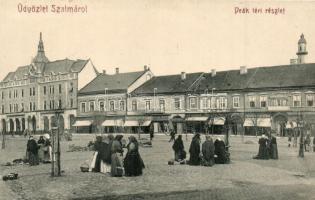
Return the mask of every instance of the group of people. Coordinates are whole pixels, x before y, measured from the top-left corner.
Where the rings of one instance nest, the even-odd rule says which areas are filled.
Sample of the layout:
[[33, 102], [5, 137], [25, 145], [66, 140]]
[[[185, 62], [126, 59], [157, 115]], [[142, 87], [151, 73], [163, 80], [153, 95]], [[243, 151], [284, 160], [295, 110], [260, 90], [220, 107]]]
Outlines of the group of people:
[[[205, 136], [205, 141], [204, 141], [201, 146], [201, 141], [200, 134], [196, 133], [192, 139], [189, 150], [190, 156], [188, 163], [188, 164], [193, 165], [213, 166], [215, 163], [219, 164], [223, 164], [228, 163], [228, 157], [226, 149], [226, 146], [224, 142], [221, 138], [217, 138], [214, 143], [212, 137], [208, 135]], [[184, 150], [184, 146], [182, 138], [182, 135], [178, 135], [178, 137], [176, 138], [172, 147], [174, 151], [175, 155], [175, 161], [180, 162], [181, 162], [186, 159], [186, 151]]]
[[270, 159], [278, 159], [278, 154], [277, 141], [275, 136], [274, 135], [270, 135], [268, 138], [267, 136], [263, 134], [259, 140], [258, 142], [259, 146], [258, 154], [255, 157], [254, 155], [254, 159], [265, 159], [263, 160]]
[[[311, 150], [311, 143], [313, 143], [313, 150], [315, 153], [315, 138], [314, 136], [312, 141], [311, 137], [311, 133], [309, 132], [307, 132], [305, 137], [301, 139], [303, 140], [299, 142], [301, 143], [302, 142], [304, 146], [304, 151], [306, 152], [310, 152]], [[292, 147], [297, 147], [297, 137], [298, 136], [294, 135], [293, 144], [292, 143], [292, 134], [289, 134], [288, 137], [288, 147], [294, 146]]]
[[[124, 135], [117, 135], [115, 138], [113, 135], [103, 136], [96, 136], [96, 141], [94, 145], [95, 152], [94, 152], [92, 161], [90, 165], [90, 171], [97, 172], [106, 173], [110, 173], [111, 176], [118, 177], [125, 175], [126, 176], [137, 176], [142, 175], [142, 172], [145, 167], [144, 163], [140, 155], [139, 150], [139, 144], [137, 140], [134, 136], [129, 136], [129, 143], [125, 146], [122, 141]], [[128, 149], [124, 159], [123, 157], [124, 147]]]
[[28, 142], [27, 143], [26, 156], [26, 160], [31, 166], [36, 165], [38, 165], [40, 162], [45, 163], [51, 163], [52, 151], [51, 145], [50, 138], [49, 134], [44, 134], [42, 137], [41, 135], [39, 139], [37, 142], [33, 136], [29, 136]]

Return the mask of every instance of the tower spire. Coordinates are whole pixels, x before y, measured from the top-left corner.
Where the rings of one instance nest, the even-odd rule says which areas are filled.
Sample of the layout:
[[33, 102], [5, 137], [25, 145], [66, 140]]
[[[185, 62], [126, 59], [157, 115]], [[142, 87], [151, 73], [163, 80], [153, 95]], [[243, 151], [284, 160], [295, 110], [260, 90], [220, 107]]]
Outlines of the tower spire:
[[38, 45], [38, 49], [37, 54], [33, 60], [33, 63], [37, 64], [38, 63], [45, 63], [49, 61], [47, 57], [45, 55], [44, 46], [42, 38], [42, 32], [40, 32], [40, 36]]
[[298, 49], [297, 53], [296, 53], [298, 57], [297, 62], [299, 64], [301, 64], [305, 63], [305, 58], [308, 53], [306, 49], [306, 45], [307, 43], [304, 37], [304, 34], [302, 33], [298, 42]]

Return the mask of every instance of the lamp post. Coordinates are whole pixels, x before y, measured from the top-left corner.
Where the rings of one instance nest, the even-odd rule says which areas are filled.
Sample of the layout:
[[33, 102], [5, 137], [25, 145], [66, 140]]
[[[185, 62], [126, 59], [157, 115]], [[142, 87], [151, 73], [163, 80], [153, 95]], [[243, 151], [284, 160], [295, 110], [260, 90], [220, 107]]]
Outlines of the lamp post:
[[60, 143], [60, 130], [59, 126], [60, 126], [59, 122], [60, 118], [60, 114], [64, 112], [60, 109], [56, 109], [58, 110], [55, 110], [55, 118], [56, 122], [55, 123], [56, 127], [52, 127], [52, 135], [51, 133], [52, 139], [52, 163], [51, 161], [52, 167], [51, 172], [51, 176], [55, 177], [56, 176], [61, 176], [61, 161], [60, 156], [61, 158]]

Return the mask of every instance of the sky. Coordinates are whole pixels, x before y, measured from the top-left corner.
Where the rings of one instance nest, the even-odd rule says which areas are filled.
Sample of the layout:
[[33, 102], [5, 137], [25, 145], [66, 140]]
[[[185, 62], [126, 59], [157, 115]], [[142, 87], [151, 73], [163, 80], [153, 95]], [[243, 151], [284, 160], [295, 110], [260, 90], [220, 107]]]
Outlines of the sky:
[[[18, 66], [28, 65], [36, 54], [39, 37], [39, 33], [42, 32], [46, 55], [50, 61], [67, 58], [72, 59], [91, 59], [96, 68], [100, 71], [104, 69], [109, 73], [114, 73], [116, 67], [120, 67], [120, 72], [138, 71], [143, 69], [143, 65], [148, 65], [155, 75], [178, 74], [182, 72], [210, 72], [212, 68], [218, 71], [233, 69], [238, 69], [242, 66], [253, 67], [289, 64], [291, 58], [296, 58], [297, 44], [300, 34], [304, 33], [307, 43], [308, 56], [306, 62], [315, 62], [315, 31], [313, 19], [315, 19], [315, 1], [265, 1], [189, 0], [135, 0], [131, 1], [113, 0], [9, 0], [0, 0], [0, 79], [2, 80], [8, 72], [15, 71]], [[46, 13], [18, 13], [18, 4], [29, 6], [32, 5], [87, 6], [87, 13], [58, 14], [50, 12]], [[263, 13], [235, 14], [235, 7], [248, 9], [257, 8], [284, 8], [286, 13], [275, 15]]]

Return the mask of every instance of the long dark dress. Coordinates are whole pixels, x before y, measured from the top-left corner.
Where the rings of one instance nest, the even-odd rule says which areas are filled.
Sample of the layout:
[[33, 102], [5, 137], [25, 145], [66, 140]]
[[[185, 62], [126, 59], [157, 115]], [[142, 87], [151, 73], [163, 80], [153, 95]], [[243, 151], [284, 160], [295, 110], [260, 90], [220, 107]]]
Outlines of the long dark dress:
[[278, 159], [278, 155], [277, 142], [275, 137], [272, 137], [271, 140], [271, 146], [270, 144], [271, 150], [271, 156], [270, 154], [271, 159]]
[[40, 164], [39, 163], [38, 152], [38, 147], [37, 143], [34, 139], [30, 139], [29, 141], [28, 139], [27, 146], [27, 151], [29, 154], [29, 163], [31, 166], [36, 165]]
[[114, 140], [111, 147], [111, 175], [114, 176], [122, 176], [123, 172], [123, 168], [122, 153], [123, 155], [122, 143], [120, 141], [116, 140]]
[[106, 147], [108, 145], [103, 142], [101, 142], [97, 141], [96, 143], [95, 141], [94, 148], [97, 153], [98, 151], [97, 157], [96, 155], [95, 167], [91, 170], [95, 172], [100, 172], [101, 166], [101, 161], [104, 160], [105, 151], [107, 150]]
[[190, 156], [189, 163], [191, 165], [200, 165], [200, 139], [196, 137], [195, 136], [192, 140], [189, 151], [190, 152]]
[[257, 156], [253, 157], [256, 159], [268, 159], [269, 157], [269, 153], [267, 147], [267, 142], [268, 142], [266, 138], [262, 137], [261, 137], [258, 142], [259, 146], [259, 148]]
[[186, 158], [186, 152], [184, 150], [184, 146], [183, 142], [181, 138], [177, 138], [174, 142], [173, 146], [172, 147], [174, 151], [175, 155], [175, 161], [180, 161]]
[[124, 160], [124, 164], [125, 174], [127, 176], [137, 176], [142, 175], [142, 171], [145, 166], [143, 161], [139, 153], [138, 148], [138, 144], [135, 142], [130, 142], [127, 146], [128, 151]]
[[227, 162], [227, 158], [226, 154], [225, 145], [224, 141], [220, 140], [216, 140], [214, 143], [215, 149], [215, 153], [217, 156], [215, 159], [215, 163], [220, 164], [225, 164]]
[[203, 165], [206, 166], [212, 166], [215, 162], [214, 158], [215, 152], [215, 148], [214, 144], [212, 140], [206, 140], [202, 145], [203, 162]]

